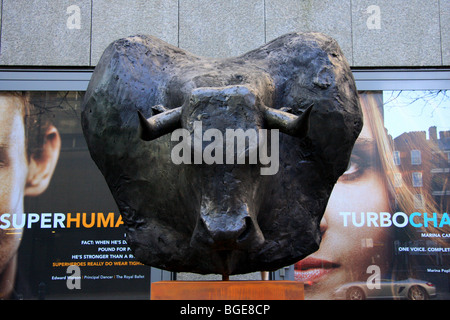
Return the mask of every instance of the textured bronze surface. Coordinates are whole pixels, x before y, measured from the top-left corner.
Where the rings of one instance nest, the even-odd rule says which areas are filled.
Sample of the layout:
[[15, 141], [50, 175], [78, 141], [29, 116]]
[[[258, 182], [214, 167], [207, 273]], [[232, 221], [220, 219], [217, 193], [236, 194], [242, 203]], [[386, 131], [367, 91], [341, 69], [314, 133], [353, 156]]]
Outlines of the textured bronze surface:
[[[126, 225], [128, 242], [136, 257], [143, 263], [166, 270], [202, 273], [232, 274], [275, 269], [294, 263], [318, 249], [321, 237], [319, 225], [333, 186], [346, 169], [354, 143], [362, 127], [362, 117], [352, 72], [338, 45], [333, 39], [318, 33], [291, 33], [276, 39], [257, 49], [238, 57], [223, 59], [210, 59], [196, 56], [151, 36], [135, 36], [115, 41], [105, 51], [94, 72], [85, 97], [82, 115], [82, 126], [92, 157], [103, 174], [117, 203]], [[174, 164], [172, 153], [179, 141], [173, 141], [172, 133], [180, 129], [194, 137], [199, 122], [202, 135], [212, 128], [225, 135], [226, 129], [267, 130], [268, 150], [278, 142], [278, 168], [274, 174], [261, 174], [267, 163], [206, 163], [194, 158], [208, 149], [208, 142], [192, 150], [192, 163]], [[280, 130], [277, 137], [274, 129]]]

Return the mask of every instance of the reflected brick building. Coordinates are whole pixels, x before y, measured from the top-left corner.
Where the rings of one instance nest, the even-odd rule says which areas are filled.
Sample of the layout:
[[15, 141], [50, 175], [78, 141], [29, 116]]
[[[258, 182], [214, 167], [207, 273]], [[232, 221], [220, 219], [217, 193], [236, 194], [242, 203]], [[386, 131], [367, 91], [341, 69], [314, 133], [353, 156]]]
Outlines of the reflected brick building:
[[437, 134], [437, 128], [433, 126], [429, 128], [429, 132], [428, 139], [425, 131], [406, 132], [394, 139], [394, 163], [399, 167], [399, 172], [395, 178], [395, 187], [401, 187], [404, 183], [413, 191], [414, 203], [414, 208], [420, 211], [425, 208], [426, 201], [434, 201], [435, 205], [443, 212], [447, 212], [450, 196], [450, 188], [448, 184], [450, 165], [449, 154], [450, 156], [450, 131], [442, 131]]

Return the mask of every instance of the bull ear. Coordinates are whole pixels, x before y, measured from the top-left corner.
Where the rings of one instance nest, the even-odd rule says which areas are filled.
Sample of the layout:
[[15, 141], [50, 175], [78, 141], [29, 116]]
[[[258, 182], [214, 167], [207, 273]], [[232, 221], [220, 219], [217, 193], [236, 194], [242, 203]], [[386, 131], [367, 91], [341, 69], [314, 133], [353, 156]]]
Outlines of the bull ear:
[[151, 117], [147, 120], [139, 110], [138, 115], [140, 124], [139, 129], [139, 135], [142, 140], [146, 141], [150, 141], [156, 139], [181, 127], [180, 118], [181, 120], [181, 107], [179, 107], [174, 109], [170, 109]]
[[290, 113], [275, 109], [267, 107], [265, 108], [264, 117], [266, 121], [268, 128], [273, 129], [279, 129], [283, 133], [296, 137], [300, 138], [304, 138], [308, 134], [309, 128], [309, 119], [310, 115], [313, 105], [310, 105], [299, 117]]

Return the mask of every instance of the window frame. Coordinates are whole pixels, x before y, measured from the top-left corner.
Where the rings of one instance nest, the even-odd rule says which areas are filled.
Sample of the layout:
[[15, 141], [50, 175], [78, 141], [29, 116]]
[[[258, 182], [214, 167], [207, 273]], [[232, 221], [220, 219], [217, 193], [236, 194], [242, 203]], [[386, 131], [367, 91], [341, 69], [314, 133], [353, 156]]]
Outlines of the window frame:
[[401, 165], [401, 155], [400, 151], [396, 150], [394, 150], [393, 153], [393, 157], [394, 165], [399, 166]]
[[[95, 68], [75, 68], [71, 69], [53, 68], [0, 68], [0, 91], [86, 91], [90, 79]], [[439, 90], [450, 89], [450, 68], [424, 69], [368, 69], [352, 68], [354, 78], [359, 91], [426, 90]]]
[[422, 163], [422, 158], [421, 151], [416, 149], [410, 151], [411, 159], [411, 165], [421, 165]]
[[412, 186], [416, 188], [420, 188], [423, 187], [423, 173], [420, 171], [416, 171], [412, 172]]

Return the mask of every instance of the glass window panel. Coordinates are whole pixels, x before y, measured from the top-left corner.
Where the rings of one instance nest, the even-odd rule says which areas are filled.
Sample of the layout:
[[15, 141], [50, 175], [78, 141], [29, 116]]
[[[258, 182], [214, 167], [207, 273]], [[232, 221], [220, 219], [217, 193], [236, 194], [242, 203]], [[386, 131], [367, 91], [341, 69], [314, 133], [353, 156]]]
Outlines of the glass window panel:
[[422, 163], [421, 160], [421, 151], [419, 150], [411, 150], [411, 164], [416, 165], [420, 165]]
[[[450, 284], [447, 280], [450, 269], [450, 219], [447, 214], [450, 194], [449, 178], [450, 130], [450, 100], [448, 90], [409, 91], [360, 91], [361, 104], [365, 118], [363, 131], [354, 148], [348, 169], [336, 184], [321, 223], [323, 237], [319, 248], [307, 265], [295, 265], [295, 278], [305, 283], [305, 299], [319, 298], [324, 299], [349, 298], [349, 283], [356, 283], [373, 288], [367, 294], [374, 298], [408, 298], [394, 289], [402, 286], [408, 278], [425, 284], [426, 294], [442, 299], [450, 299]], [[80, 111], [83, 92], [73, 91], [27, 92], [33, 107], [23, 120], [26, 130], [23, 151], [38, 155], [50, 124], [56, 128], [61, 142], [58, 161], [49, 184], [44, 191], [36, 191], [23, 199], [23, 209], [16, 211], [4, 206], [1, 210], [0, 225], [10, 227], [0, 229], [1, 239], [21, 239], [18, 254], [18, 281], [9, 298], [95, 298], [149, 299], [150, 268], [135, 261], [126, 246], [125, 231], [115, 204], [102, 176], [91, 159], [80, 126]], [[82, 291], [71, 287], [67, 281], [69, 265], [80, 265]], [[114, 225], [103, 226], [97, 223], [100, 213], [105, 217], [112, 212]], [[0, 171], [4, 170], [9, 157], [4, 147], [0, 152]], [[5, 214], [10, 212], [30, 213], [7, 219]], [[28, 226], [28, 221], [39, 216], [39, 221]], [[7, 124], [1, 127], [6, 133]], [[435, 283], [433, 288], [425, 283]]]
[[412, 175], [413, 187], [422, 187], [423, 185], [422, 172], [413, 172]]

